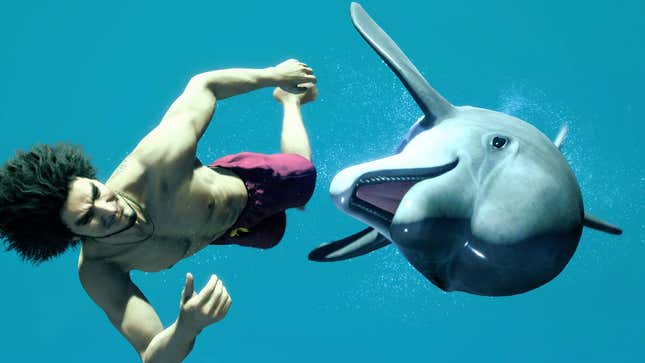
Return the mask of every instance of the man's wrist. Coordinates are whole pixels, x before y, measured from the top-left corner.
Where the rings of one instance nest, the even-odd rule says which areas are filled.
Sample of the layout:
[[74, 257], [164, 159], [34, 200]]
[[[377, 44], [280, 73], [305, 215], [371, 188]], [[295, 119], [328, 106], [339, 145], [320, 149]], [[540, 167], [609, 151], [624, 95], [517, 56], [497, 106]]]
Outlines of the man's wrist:
[[281, 81], [281, 78], [276, 68], [277, 67], [271, 66], [273, 67], [269, 67], [262, 69], [263, 77], [262, 77], [266, 82], [267, 86], [278, 86]]
[[175, 333], [179, 337], [183, 339], [193, 339], [200, 334], [203, 328], [196, 327], [186, 322], [179, 318], [175, 322]]

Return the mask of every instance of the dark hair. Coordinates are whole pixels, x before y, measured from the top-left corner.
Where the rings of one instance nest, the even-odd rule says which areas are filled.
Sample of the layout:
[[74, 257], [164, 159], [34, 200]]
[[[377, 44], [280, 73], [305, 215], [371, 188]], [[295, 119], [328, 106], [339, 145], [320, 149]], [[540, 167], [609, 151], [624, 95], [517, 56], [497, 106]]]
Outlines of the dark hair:
[[73, 234], [63, 223], [61, 217], [61, 210], [66, 200], [70, 183], [76, 177], [95, 178], [96, 171], [80, 147], [62, 143], [54, 146], [46, 145], [36, 145], [28, 152], [20, 151], [0, 169], [0, 238], [4, 238], [8, 250], [14, 249], [24, 259], [37, 264], [60, 254], [70, 247], [78, 243]]

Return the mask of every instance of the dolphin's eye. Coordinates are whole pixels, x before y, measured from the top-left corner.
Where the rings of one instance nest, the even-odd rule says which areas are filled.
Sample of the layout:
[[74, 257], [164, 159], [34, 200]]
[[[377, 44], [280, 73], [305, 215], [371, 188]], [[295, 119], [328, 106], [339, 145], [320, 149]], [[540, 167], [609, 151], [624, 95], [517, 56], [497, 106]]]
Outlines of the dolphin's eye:
[[496, 136], [492, 139], [491, 144], [492, 146], [497, 149], [501, 149], [505, 147], [508, 142], [508, 139], [502, 136]]

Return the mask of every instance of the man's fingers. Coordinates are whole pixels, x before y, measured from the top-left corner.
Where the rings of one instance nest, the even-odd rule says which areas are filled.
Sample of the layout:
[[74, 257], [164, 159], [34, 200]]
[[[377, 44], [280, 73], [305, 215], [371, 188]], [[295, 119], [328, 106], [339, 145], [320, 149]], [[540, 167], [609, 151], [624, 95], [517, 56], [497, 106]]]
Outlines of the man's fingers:
[[222, 311], [218, 312], [223, 315], [222, 316], [226, 314], [231, 306], [232, 300], [228, 294], [227, 297], [227, 298], [224, 304]]
[[302, 84], [309, 83], [314, 84], [318, 81], [317, 80], [316, 76], [307, 74], [302, 74], [297, 77], [292, 79], [290, 82], [297, 84]]
[[222, 300], [226, 295], [226, 290], [221, 280], [219, 280], [212, 294], [209, 299], [204, 305], [204, 310], [211, 315], [218, 305], [221, 304]]
[[202, 306], [203, 306], [204, 303], [208, 301], [216, 286], [219, 280], [216, 275], [211, 275], [210, 279], [209, 280], [203, 289], [197, 294], [196, 299], [196, 304]]
[[304, 82], [306, 83], [301, 83], [297, 85], [298, 88], [303, 91], [306, 91], [311, 88], [315, 86], [314, 83], [308, 82]]
[[217, 310], [214, 313], [215, 319], [219, 320], [223, 318], [227, 313], [230, 307], [232, 301], [230, 297], [227, 293], [225, 300], [219, 305]]
[[191, 298], [194, 294], [194, 278], [192, 274], [187, 272], [186, 277], [185, 284], [184, 288], [182, 292], [182, 301], [185, 302]]

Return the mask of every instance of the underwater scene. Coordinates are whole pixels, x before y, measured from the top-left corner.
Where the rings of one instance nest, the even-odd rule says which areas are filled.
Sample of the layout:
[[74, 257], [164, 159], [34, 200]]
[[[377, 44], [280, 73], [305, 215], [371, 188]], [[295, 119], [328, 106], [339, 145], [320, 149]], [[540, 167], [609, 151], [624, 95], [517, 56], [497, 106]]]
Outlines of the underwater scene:
[[6, 252], [0, 254], [0, 268], [5, 286], [0, 305], [5, 315], [0, 360], [28, 362], [417, 362], [642, 362], [645, 355], [645, 206], [645, 127], [639, 111], [645, 82], [644, 1], [410, 1], [187, 1], [93, 2], [36, 0], [0, 5], [0, 121], [3, 130], [0, 151], [0, 232]]

